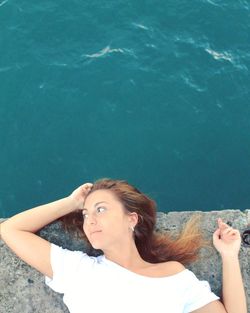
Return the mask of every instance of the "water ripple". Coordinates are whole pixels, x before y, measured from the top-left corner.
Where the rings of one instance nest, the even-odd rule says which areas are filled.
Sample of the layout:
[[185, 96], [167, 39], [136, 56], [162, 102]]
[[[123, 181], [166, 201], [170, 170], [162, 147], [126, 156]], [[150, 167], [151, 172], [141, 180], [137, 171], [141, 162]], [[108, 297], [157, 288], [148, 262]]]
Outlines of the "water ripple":
[[207, 90], [205, 89], [207, 88], [199, 86], [198, 84], [193, 81], [192, 77], [191, 77], [186, 74], [182, 74], [181, 77], [185, 83], [187, 85], [193, 89], [199, 92], [203, 92]]
[[116, 54], [116, 52], [124, 54], [128, 54], [134, 56], [135, 56], [133, 51], [129, 49], [123, 49], [119, 48], [115, 49], [111, 49], [109, 45], [108, 46], [104, 48], [100, 51], [96, 53], [92, 54], [84, 54], [80, 55], [83, 57], [92, 58], [97, 58], [108, 55], [115, 52]]
[[220, 5], [211, 0], [207, 0], [204, 2], [206, 2], [213, 5], [214, 6], [220, 6]]
[[4, 67], [0, 68], [0, 74], [2, 72], [6, 72], [12, 69], [12, 67], [8, 66], [6, 67]]
[[145, 30], [149, 30], [149, 28], [141, 24], [133, 23], [131, 24], [135, 26], [138, 28], [144, 29]]
[[[245, 52], [247, 51], [242, 51], [238, 49], [234, 49], [229, 51], [219, 51], [215, 48], [211, 49], [209, 41], [206, 35], [196, 39], [191, 36], [191, 35], [187, 33], [188, 34], [181, 34], [175, 35], [174, 39], [175, 43], [183, 43], [191, 45], [193, 48], [197, 49], [197, 48], [201, 49], [213, 57], [214, 60], [219, 61], [223, 61], [223, 60], [227, 61], [231, 64], [236, 68], [241, 70], [246, 71], [248, 70], [246, 65], [244, 64], [245, 60], [249, 59], [249, 54]], [[176, 57], [181, 57], [186, 54], [185, 53], [181, 48], [180, 52], [177, 48], [175, 52]]]
[[212, 55], [215, 60], [218, 60], [223, 59], [231, 62], [232, 63], [233, 63], [233, 59], [231, 55], [227, 52], [221, 53], [211, 49], [206, 48], [205, 51], [207, 52], [211, 55]]
[[27, 66], [29, 64], [27, 63], [17, 63], [12, 66], [8, 66], [0, 67], [0, 73], [2, 72], [6, 72], [12, 70], [21, 70]]
[[55, 62], [48, 64], [51, 66], [65, 67], [69, 66], [67, 67], [70, 67], [70, 65], [66, 63], [62, 63], [55, 61]]
[[220, 61], [220, 60], [224, 60], [228, 61], [236, 68], [241, 70], [246, 71], [248, 70], [246, 65], [242, 62], [244, 62], [244, 58], [247, 58], [247, 56], [245, 53], [243, 58], [243, 56], [241, 56], [241, 52], [236, 50], [237, 51], [231, 52], [233, 51], [227, 52], [226, 51], [220, 52], [216, 51], [210, 48], [205, 48], [205, 51], [211, 55], [214, 59]]
[[0, 3], [0, 7], [7, 3], [9, 0], [4, 0], [4, 1]]

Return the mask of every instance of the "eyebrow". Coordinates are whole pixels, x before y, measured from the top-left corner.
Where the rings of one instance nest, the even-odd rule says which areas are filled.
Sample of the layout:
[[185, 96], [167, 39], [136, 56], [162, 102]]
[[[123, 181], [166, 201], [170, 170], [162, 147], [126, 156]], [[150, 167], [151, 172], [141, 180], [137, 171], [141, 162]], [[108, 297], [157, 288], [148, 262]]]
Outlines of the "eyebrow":
[[[98, 204], [103, 203], [109, 203], [105, 201], [100, 201], [102, 202], [97, 202], [94, 206], [95, 208]], [[84, 207], [82, 211], [89, 211], [85, 208]]]

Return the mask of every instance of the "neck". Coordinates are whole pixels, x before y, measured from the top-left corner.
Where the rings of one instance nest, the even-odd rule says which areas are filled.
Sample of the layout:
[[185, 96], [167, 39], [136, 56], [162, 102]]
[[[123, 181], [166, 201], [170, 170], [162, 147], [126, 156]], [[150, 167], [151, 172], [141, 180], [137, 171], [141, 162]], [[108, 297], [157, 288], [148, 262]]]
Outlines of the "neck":
[[107, 259], [118, 264], [123, 267], [127, 268], [128, 269], [134, 269], [146, 264], [147, 262], [144, 261], [141, 257], [134, 242], [133, 240], [133, 242], [125, 247], [123, 246], [119, 246], [119, 248], [108, 249], [104, 251], [103, 251], [106, 258]]

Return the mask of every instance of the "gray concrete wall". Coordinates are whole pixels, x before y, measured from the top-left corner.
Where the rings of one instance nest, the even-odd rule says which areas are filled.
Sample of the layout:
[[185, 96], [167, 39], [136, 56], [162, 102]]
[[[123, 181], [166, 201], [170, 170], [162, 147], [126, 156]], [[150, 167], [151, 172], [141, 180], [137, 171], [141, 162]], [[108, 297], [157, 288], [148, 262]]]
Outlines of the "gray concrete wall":
[[[15, 255], [0, 239], [0, 313], [57, 313], [68, 312], [62, 301], [62, 295], [56, 293], [44, 284], [44, 276], [15, 256]], [[211, 288], [216, 294], [220, 296], [221, 284], [221, 262], [220, 257], [214, 248], [201, 251], [201, 257], [199, 261], [192, 264], [189, 268], [201, 279], [209, 281]], [[202, 216], [202, 227], [205, 237], [212, 240], [212, 235], [216, 227], [216, 219], [221, 216], [224, 221], [232, 223], [232, 226], [239, 229], [241, 233], [250, 225], [250, 210], [243, 212], [236, 210], [225, 210], [223, 211], [199, 212]], [[84, 246], [82, 242], [71, 237], [62, 230], [59, 223], [54, 223], [41, 230], [38, 234], [42, 237], [56, 244], [72, 250], [84, 250]], [[177, 234], [183, 225], [189, 218], [193, 214], [198, 212], [175, 212], [165, 213], [159, 212], [157, 219], [157, 229], [162, 229]], [[250, 247], [243, 244], [240, 251], [240, 260], [243, 278], [248, 300], [248, 312], [250, 312]]]

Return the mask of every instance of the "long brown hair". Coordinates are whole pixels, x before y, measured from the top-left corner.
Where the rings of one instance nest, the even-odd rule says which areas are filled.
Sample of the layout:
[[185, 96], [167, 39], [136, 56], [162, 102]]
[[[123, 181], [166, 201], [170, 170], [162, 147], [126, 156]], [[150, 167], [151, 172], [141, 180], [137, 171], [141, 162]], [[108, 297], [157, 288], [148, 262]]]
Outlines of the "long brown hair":
[[[123, 205], [127, 212], [136, 212], [138, 215], [138, 222], [135, 227], [134, 236], [135, 243], [139, 253], [146, 262], [157, 263], [168, 261], [179, 261], [184, 265], [197, 260], [200, 248], [207, 245], [207, 241], [203, 239], [201, 231], [199, 229], [199, 216], [194, 215], [186, 224], [179, 236], [174, 238], [171, 234], [155, 231], [157, 206], [155, 201], [124, 180], [115, 180], [108, 178], [103, 178], [94, 182], [93, 186], [88, 195], [97, 190], [110, 190]], [[89, 253], [97, 254], [101, 253], [101, 250], [94, 251], [83, 230], [83, 222], [82, 213], [78, 211], [66, 215], [60, 219], [64, 226], [65, 230], [71, 233], [75, 233], [86, 242], [89, 249]]]

